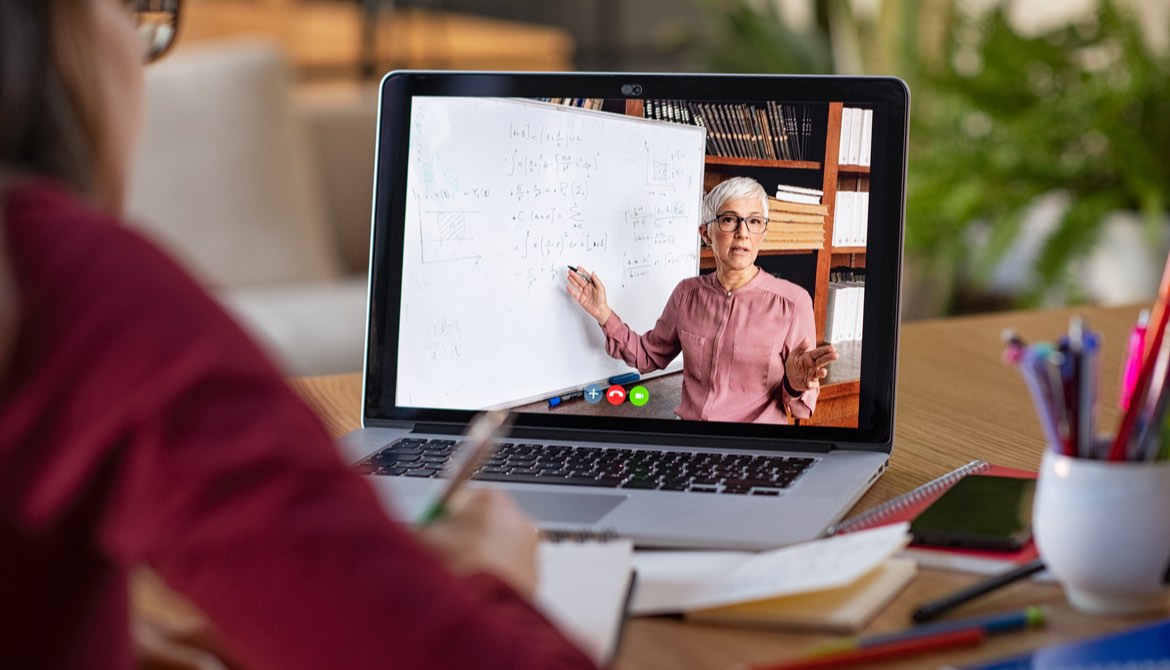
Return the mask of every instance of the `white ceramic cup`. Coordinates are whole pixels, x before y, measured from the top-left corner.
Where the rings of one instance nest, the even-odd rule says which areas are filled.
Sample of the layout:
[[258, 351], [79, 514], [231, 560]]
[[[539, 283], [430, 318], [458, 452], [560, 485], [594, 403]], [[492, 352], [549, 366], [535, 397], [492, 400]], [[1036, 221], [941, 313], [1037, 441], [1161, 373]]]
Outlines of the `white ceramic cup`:
[[1084, 612], [1098, 614], [1132, 614], [1156, 612], [1170, 607], [1170, 590], [1165, 582], [1170, 564], [1170, 462], [1146, 463], [1112, 462], [1075, 458], [1046, 453], [1040, 470], [1034, 506], [1034, 533], [1036, 544], [1049, 572], [1062, 583], [1071, 606]]

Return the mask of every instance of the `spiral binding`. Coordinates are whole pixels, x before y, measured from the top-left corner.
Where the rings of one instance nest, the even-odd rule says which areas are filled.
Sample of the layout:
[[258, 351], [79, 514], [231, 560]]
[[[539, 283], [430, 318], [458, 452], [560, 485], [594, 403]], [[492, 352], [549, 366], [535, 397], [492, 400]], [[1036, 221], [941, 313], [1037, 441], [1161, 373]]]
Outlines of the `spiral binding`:
[[926, 483], [910, 491], [831, 526], [826, 531], [826, 536], [840, 533], [861, 530], [881, 524], [885, 517], [924, 500], [948, 488], [964, 477], [989, 467], [989, 462], [978, 459]]

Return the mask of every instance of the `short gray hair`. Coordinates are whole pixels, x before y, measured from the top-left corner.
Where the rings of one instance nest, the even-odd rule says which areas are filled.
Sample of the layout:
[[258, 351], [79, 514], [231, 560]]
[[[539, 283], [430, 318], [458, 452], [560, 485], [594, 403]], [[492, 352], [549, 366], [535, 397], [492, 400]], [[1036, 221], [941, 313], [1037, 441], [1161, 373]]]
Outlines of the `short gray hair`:
[[760, 199], [762, 213], [767, 217], [768, 213], [768, 198], [766, 192], [760, 183], [750, 177], [733, 177], [717, 184], [703, 199], [702, 208], [702, 223], [708, 223], [713, 220], [727, 202], [735, 199], [756, 197]]

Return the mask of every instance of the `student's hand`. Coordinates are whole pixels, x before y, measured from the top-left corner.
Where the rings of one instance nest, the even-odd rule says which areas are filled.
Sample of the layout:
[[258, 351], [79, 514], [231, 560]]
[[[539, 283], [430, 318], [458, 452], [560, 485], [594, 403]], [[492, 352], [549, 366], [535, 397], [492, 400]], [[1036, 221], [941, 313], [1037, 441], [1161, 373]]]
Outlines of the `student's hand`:
[[[578, 271], [569, 270], [567, 290], [574, 299], [592, 316], [602, 325], [607, 321], [612, 311], [609, 307], [606, 298], [606, 290], [596, 273], [590, 273], [582, 266], [578, 266]], [[588, 275], [592, 281], [586, 280], [582, 273]]]
[[820, 382], [828, 373], [826, 367], [830, 363], [838, 359], [839, 355], [833, 345], [829, 344], [813, 348], [812, 341], [806, 338], [792, 351], [785, 362], [785, 374], [792, 389], [800, 392], [819, 388]]
[[448, 504], [446, 514], [438, 520], [422, 528], [418, 534], [419, 539], [437, 553], [453, 572], [460, 574], [483, 572], [494, 574], [531, 601], [535, 592], [537, 581], [536, 555], [538, 536], [535, 525], [506, 493], [496, 490], [479, 489], [459, 492]]

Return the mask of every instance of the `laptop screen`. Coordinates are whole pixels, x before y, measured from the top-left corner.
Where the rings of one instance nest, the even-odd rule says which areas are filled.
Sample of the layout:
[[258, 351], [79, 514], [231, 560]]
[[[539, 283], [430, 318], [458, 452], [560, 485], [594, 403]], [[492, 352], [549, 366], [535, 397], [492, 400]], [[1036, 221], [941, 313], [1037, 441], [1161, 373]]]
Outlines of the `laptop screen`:
[[394, 73], [384, 81], [380, 119], [365, 406], [366, 424], [400, 420], [459, 423], [480, 409], [506, 407], [518, 413], [517, 425], [577, 430], [888, 443], [892, 428], [907, 101], [900, 82], [881, 79], [607, 75], [518, 75]]

